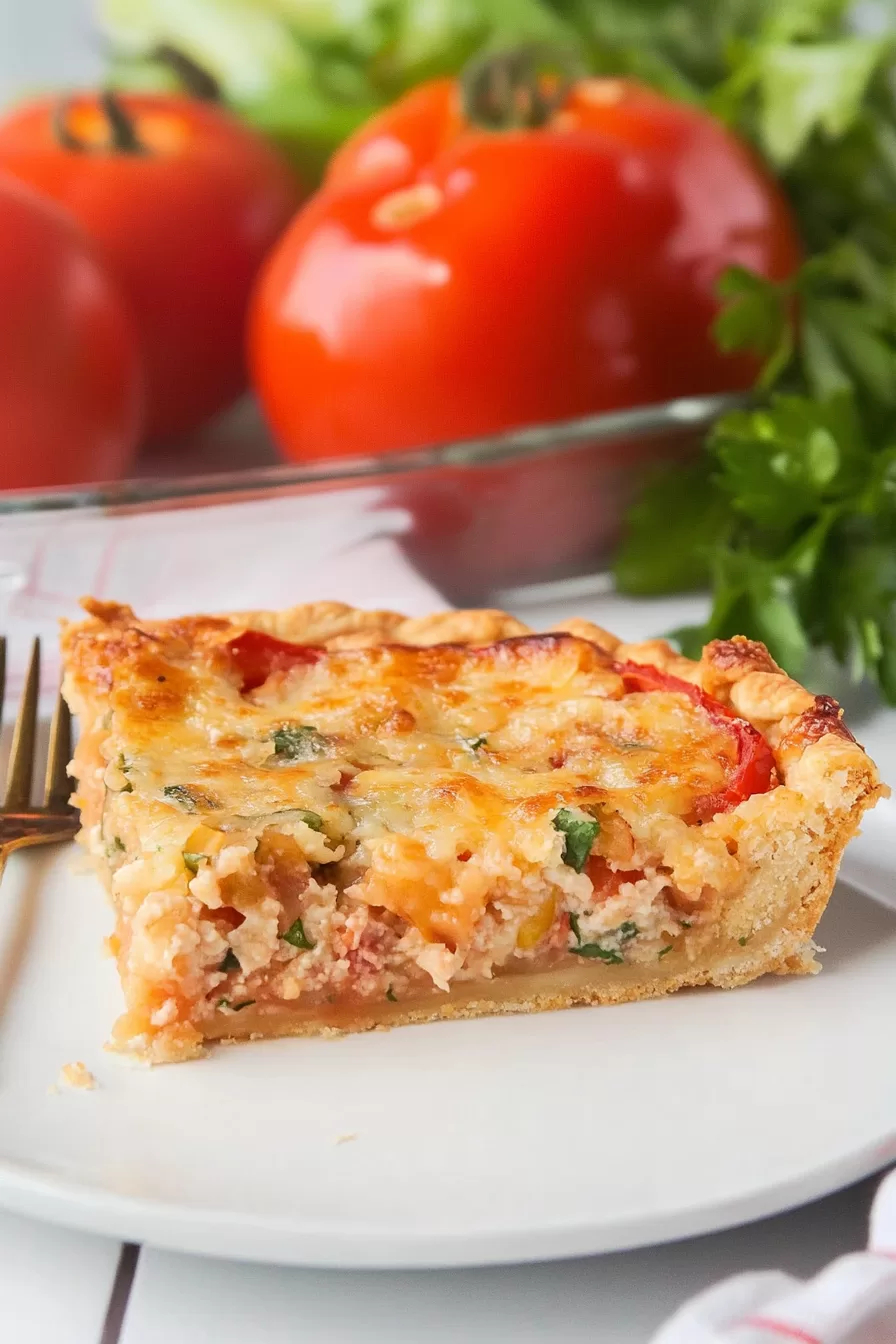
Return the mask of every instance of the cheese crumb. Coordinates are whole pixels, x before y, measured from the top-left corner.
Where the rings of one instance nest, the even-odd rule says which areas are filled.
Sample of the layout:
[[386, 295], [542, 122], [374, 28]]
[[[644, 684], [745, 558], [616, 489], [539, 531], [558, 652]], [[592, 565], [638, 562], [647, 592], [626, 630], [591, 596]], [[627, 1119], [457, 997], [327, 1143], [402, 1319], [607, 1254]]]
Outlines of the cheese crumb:
[[56, 1087], [74, 1090], [93, 1090], [96, 1086], [96, 1079], [81, 1060], [63, 1065], [57, 1078]]

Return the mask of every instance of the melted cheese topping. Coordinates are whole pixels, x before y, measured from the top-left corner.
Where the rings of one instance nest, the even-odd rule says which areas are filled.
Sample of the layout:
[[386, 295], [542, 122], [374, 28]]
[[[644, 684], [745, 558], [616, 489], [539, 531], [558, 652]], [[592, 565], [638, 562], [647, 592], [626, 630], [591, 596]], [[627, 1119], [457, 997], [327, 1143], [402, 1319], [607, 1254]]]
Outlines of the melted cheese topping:
[[[510, 881], [528, 868], [559, 863], [564, 841], [552, 824], [560, 808], [582, 809], [604, 821], [605, 848], [616, 816], [642, 826], [646, 816], [688, 818], [697, 798], [723, 788], [735, 762], [736, 744], [698, 705], [676, 692], [627, 693], [608, 653], [569, 634], [514, 639], [485, 648], [390, 646], [327, 652], [316, 661], [273, 674], [256, 690], [244, 695], [225, 645], [209, 645], [199, 653], [140, 646], [115, 665], [103, 750], [115, 813], [139, 813], [140, 849], [169, 840], [183, 844], [200, 819], [216, 829], [259, 830], [270, 824], [302, 825], [301, 811], [322, 819], [322, 835], [303, 827], [306, 840], [324, 846], [311, 860], [322, 863], [344, 854], [359, 867], [353, 893], [405, 916], [429, 935], [467, 937], [485, 898], [482, 881], [458, 877], [457, 863], [485, 855], [487, 872]], [[455, 893], [435, 930], [425, 914], [450, 888]], [[357, 888], [363, 868], [369, 888]]]
[[[419, 835], [445, 826], [471, 841], [570, 803], [601, 803], [687, 815], [697, 797], [723, 788], [736, 756], [733, 738], [683, 695], [664, 691], [626, 694], [607, 654], [583, 640], [563, 635], [522, 638], [482, 649], [385, 647], [326, 653], [316, 662], [271, 675], [260, 689], [244, 697], [223, 648], [180, 664], [155, 652], [139, 653], [115, 673], [106, 754], [116, 747], [124, 760], [112, 759], [135, 790], [172, 810], [254, 816], [285, 808], [323, 809], [322, 815]], [[310, 728], [321, 738], [299, 761], [276, 751], [274, 734]]]

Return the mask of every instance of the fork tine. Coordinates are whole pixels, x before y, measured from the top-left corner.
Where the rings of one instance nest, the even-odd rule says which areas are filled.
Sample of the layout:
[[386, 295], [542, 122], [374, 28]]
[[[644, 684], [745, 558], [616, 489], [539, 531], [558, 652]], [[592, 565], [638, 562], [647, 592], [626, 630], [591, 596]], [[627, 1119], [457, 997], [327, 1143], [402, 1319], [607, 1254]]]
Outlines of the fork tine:
[[69, 708], [60, 691], [57, 698], [51, 723], [45, 784], [44, 807], [52, 811], [66, 809], [72, 789], [72, 784], [65, 770], [71, 756], [71, 720]]
[[7, 788], [4, 806], [7, 811], [26, 810], [30, 804], [39, 686], [40, 656], [40, 641], [34, 638], [22, 699], [14, 730], [7, 777]]

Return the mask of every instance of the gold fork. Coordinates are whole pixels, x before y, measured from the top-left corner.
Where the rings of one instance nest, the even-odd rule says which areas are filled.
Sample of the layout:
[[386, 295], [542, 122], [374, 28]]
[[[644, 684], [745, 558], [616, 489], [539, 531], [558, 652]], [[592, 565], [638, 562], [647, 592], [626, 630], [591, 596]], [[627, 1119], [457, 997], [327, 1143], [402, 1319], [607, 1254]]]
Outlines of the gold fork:
[[[40, 676], [40, 640], [34, 638], [23, 694], [14, 729], [8, 768], [5, 799], [0, 810], [0, 878], [9, 854], [21, 847], [54, 843], [72, 839], [79, 826], [77, 813], [68, 803], [71, 785], [65, 772], [71, 753], [71, 722], [68, 708], [60, 693], [57, 699], [51, 725], [43, 801], [42, 806], [33, 806], [31, 800]], [[6, 640], [0, 637], [0, 718], [2, 714], [5, 684]]]

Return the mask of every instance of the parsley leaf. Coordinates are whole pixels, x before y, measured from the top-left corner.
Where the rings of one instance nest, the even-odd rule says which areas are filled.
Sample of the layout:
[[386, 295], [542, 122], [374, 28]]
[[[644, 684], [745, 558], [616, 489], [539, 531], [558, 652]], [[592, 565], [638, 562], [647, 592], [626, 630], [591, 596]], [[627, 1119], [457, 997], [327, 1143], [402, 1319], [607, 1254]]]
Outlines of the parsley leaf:
[[553, 819], [553, 827], [566, 836], [562, 857], [564, 863], [581, 873], [590, 854], [594, 842], [600, 830], [600, 824], [596, 819], [577, 814], [568, 808], [561, 808]]
[[658, 954], [658, 959], [663, 959], [667, 955], [674, 950], [674, 945], [667, 945], [660, 950]]
[[480, 734], [475, 736], [462, 738], [463, 743], [472, 751], [476, 752], [487, 743], [487, 734]]
[[568, 917], [571, 930], [576, 940], [577, 944], [581, 945], [582, 940], [578, 915], [573, 912], [569, 912]]
[[312, 725], [284, 724], [275, 729], [271, 736], [276, 756], [283, 760], [298, 761], [308, 761], [327, 754], [327, 741]]
[[[600, 959], [610, 964], [620, 964], [624, 962], [623, 949], [626, 944], [639, 934], [639, 929], [633, 921], [624, 921], [618, 928], [608, 932], [600, 942], [581, 944], [577, 923], [574, 928], [579, 945], [568, 950], [572, 953], [590, 959]], [[570, 916], [571, 925], [574, 916]]]
[[714, 327], [717, 343], [727, 352], [749, 351], [759, 358], [758, 390], [766, 404], [723, 416], [694, 464], [654, 477], [635, 506], [614, 567], [618, 589], [634, 595], [664, 594], [709, 585], [713, 610], [704, 625], [674, 633], [684, 651], [694, 656], [709, 639], [740, 633], [763, 640], [791, 675], [806, 677], [818, 652], [835, 657], [854, 678], [868, 677], [896, 704], [896, 97], [896, 42], [891, 31], [861, 35], [842, 0], [744, 0], [672, 0], [657, 6], [606, 0], [592, 13], [593, 40], [604, 69], [631, 70], [637, 43], [640, 77], [704, 105], [749, 140], [777, 176], [796, 216], [807, 259], [790, 279], [774, 284], [742, 267], [731, 267], [720, 279], [721, 312]]
[[301, 819], [312, 830], [319, 832], [323, 831], [323, 821], [319, 814], [303, 809], [301, 812]]
[[202, 861], [207, 859], [207, 855], [201, 852], [182, 851], [182, 857], [185, 865], [190, 872], [196, 874]]
[[310, 950], [314, 948], [316, 944], [309, 940], [305, 932], [301, 918], [297, 918], [286, 932], [281, 935], [282, 939], [293, 946], [301, 950]]
[[189, 813], [194, 813], [201, 810], [216, 810], [219, 805], [215, 798], [196, 787], [175, 784], [163, 786], [162, 793], [165, 798]]
[[612, 948], [608, 948], [598, 943], [582, 944], [569, 950], [574, 954], [587, 959], [599, 959], [611, 964], [623, 964], [624, 959], [618, 951]]

